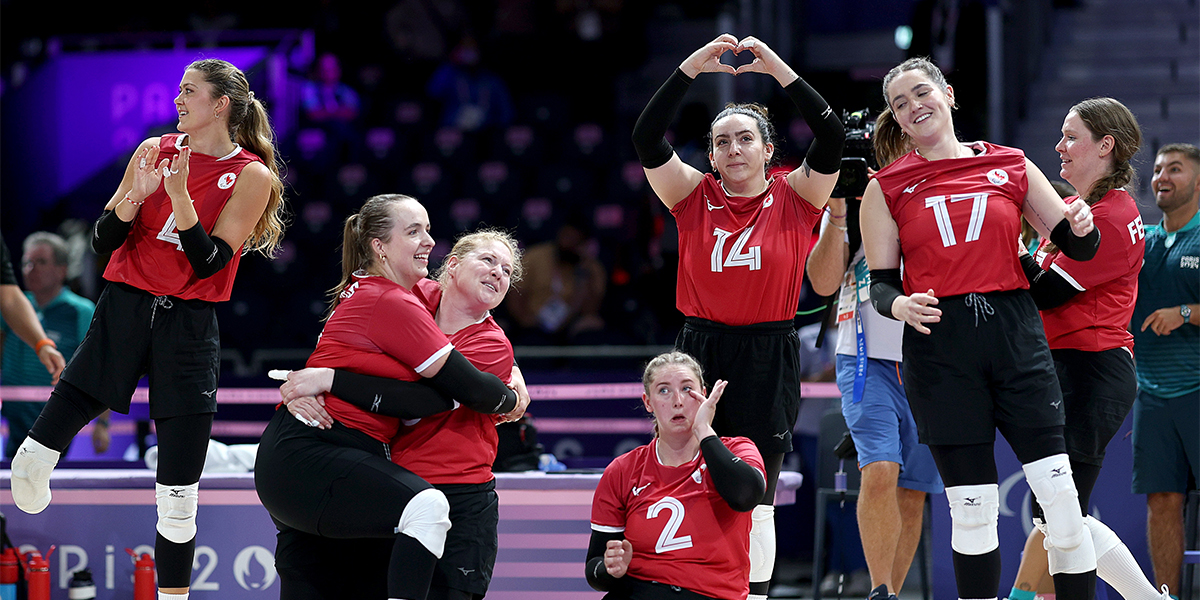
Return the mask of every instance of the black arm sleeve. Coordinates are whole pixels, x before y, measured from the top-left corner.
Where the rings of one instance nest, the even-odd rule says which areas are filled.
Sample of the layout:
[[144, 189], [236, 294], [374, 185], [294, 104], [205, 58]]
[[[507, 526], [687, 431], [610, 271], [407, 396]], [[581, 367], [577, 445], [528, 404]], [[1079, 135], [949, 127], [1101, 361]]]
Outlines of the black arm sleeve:
[[716, 491], [737, 512], [748, 512], [761, 502], [766, 486], [764, 474], [732, 453], [721, 441], [718, 436], [712, 435], [700, 441], [700, 448]]
[[201, 280], [213, 276], [229, 263], [233, 255], [233, 251], [227, 242], [219, 237], [210, 237], [201, 224], [197, 223], [191, 228], [178, 231], [181, 244], [191, 266]]
[[899, 267], [894, 269], [874, 269], [870, 270], [871, 280], [870, 294], [873, 306], [880, 315], [891, 319], [898, 320], [891, 312], [891, 308], [895, 299], [903, 294], [903, 286]]
[[516, 406], [518, 399], [515, 391], [508, 387], [495, 375], [479, 371], [457, 350], [451, 350], [449, 358], [436, 375], [428, 379], [429, 384], [439, 391], [453, 398], [469, 408], [485, 414], [503, 414], [512, 411]]
[[819, 173], [830, 174], [836, 173], [840, 168], [842, 154], [845, 138], [844, 128], [840, 120], [823, 98], [802, 78], [798, 78], [783, 89], [799, 109], [801, 114], [814, 134], [814, 139], [810, 146], [805, 159], [808, 166]]
[[585, 574], [588, 584], [596, 591], [613, 591], [622, 589], [624, 585], [624, 578], [616, 578], [609, 574], [604, 565], [604, 555], [608, 540], [623, 540], [625, 535], [621, 532], [613, 533], [604, 533], [593, 530], [590, 537], [585, 569]]
[[405, 419], [421, 418], [454, 409], [453, 399], [443, 395], [426, 383], [420, 382], [411, 382], [388, 378], [364, 375], [336, 369], [330, 392], [337, 397], [365, 410], [383, 415]]
[[670, 160], [674, 150], [665, 137], [666, 131], [675, 117], [692, 80], [677, 68], [651, 99], [642, 112], [634, 126], [632, 140], [637, 154], [644, 168], [651, 169], [661, 166]]
[[1068, 220], [1064, 218], [1053, 229], [1050, 236], [1051, 241], [1060, 248], [1067, 257], [1077, 261], [1087, 261], [1092, 259], [1097, 252], [1100, 241], [1100, 231], [1094, 227], [1089, 233], [1082, 237], [1076, 237], [1072, 231]]
[[98, 254], [105, 254], [113, 252], [123, 244], [132, 226], [132, 221], [127, 222], [122, 220], [111, 210], [105, 210], [94, 224], [91, 244], [94, 251]]
[[1052, 270], [1043, 270], [1032, 256], [1024, 253], [1020, 258], [1023, 270], [1030, 284], [1030, 293], [1038, 309], [1043, 310], [1053, 309], [1065, 303], [1080, 292], [1058, 273]]

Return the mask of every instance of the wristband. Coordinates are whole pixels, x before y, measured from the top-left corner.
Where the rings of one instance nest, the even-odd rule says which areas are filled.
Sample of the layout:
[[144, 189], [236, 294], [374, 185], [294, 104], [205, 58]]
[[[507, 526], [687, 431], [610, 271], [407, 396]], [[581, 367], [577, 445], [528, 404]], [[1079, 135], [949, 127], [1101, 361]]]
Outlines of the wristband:
[[145, 198], [141, 201], [133, 201], [130, 195], [130, 192], [127, 192], [122, 200], [128, 202], [134, 206], [140, 206], [145, 203]]
[[34, 347], [36, 353], [40, 353], [40, 351], [43, 347], [48, 346], [52, 347], [56, 349], [57, 348], [56, 343], [52, 340], [48, 338], [43, 338], [36, 343]]
[[826, 206], [826, 211], [830, 216], [832, 218], [845, 218], [847, 215], [847, 213], [839, 214], [835, 214], [827, 207]]

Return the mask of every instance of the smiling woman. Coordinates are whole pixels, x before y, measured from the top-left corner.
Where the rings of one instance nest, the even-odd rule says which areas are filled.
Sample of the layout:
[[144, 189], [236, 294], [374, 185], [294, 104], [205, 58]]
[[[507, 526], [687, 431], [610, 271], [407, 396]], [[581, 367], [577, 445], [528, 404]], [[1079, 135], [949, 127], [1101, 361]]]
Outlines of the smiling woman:
[[156, 420], [160, 452], [156, 481], [158, 516], [155, 554], [161, 598], [186, 597], [192, 571], [198, 504], [198, 482], [205, 460], [214, 412], [220, 352], [214, 303], [228, 300], [244, 248], [270, 256], [283, 235], [283, 196], [271, 125], [262, 103], [254, 98], [244, 73], [226, 61], [211, 59], [193, 62], [184, 72], [175, 102], [181, 133], [145, 139], [129, 162], [123, 178], [93, 229], [92, 244], [97, 253], [113, 253], [103, 276], [111, 283], [102, 291], [90, 329], [12, 463], [12, 489], [15, 503], [25, 512], [38, 513], [50, 503], [49, 474], [71, 439], [87, 422], [109, 408], [126, 414], [139, 378], [150, 376], [150, 416]]

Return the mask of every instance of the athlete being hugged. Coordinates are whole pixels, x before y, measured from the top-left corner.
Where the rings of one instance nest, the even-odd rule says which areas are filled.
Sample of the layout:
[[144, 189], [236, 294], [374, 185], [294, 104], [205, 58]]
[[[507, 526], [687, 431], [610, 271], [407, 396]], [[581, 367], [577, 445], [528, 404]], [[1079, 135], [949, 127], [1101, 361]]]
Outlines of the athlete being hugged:
[[[690, 55], [650, 100], [634, 127], [633, 141], [651, 187], [675, 217], [679, 232], [680, 259], [676, 305], [686, 318], [675, 347], [697, 358], [711, 382], [719, 378], [732, 381], [712, 423], [720, 435], [748, 437], [756, 444], [766, 463], [767, 489], [755, 511], [751, 545], [751, 598], [765, 598], [773, 570], [775, 550], [773, 511], [774, 492], [784, 454], [792, 449], [792, 433], [800, 402], [799, 340], [792, 325], [799, 299], [810, 237], [837, 179], [844, 137], [843, 127], [824, 100], [763, 42], [749, 36], [740, 41], [726, 33]], [[801, 167], [784, 176], [767, 177], [775, 151], [775, 133], [764, 108], [756, 104], [730, 104], [716, 116], [711, 126], [710, 163], [718, 176], [703, 174], [682, 161], [664, 137], [692, 80], [701, 72], [770, 74], [781, 84], [816, 136]], [[755, 60], [736, 69], [719, 60], [725, 52], [751, 52]]]
[[[254, 480], [260, 498], [279, 530], [275, 564], [281, 577], [281, 599], [369, 597], [346, 586], [370, 586], [372, 578], [346, 578], [326, 558], [327, 539], [372, 538], [391, 540], [385, 589], [389, 599], [426, 599], [437, 559], [441, 557], [449, 526], [449, 507], [445, 495], [418, 476], [390, 461], [390, 443], [400, 427], [400, 418], [363, 409], [332, 394], [325, 395], [325, 408], [334, 420], [329, 428], [317, 427], [315, 421], [302, 422], [284, 410], [277, 410], [260, 440]], [[428, 275], [428, 256], [433, 247], [427, 211], [412, 197], [390, 194], [371, 197], [344, 225], [342, 280], [331, 292], [334, 306], [307, 366], [349, 370], [364, 375], [414, 381], [425, 378], [444, 393], [469, 406], [485, 405], [498, 415], [514, 410], [518, 396], [493, 374], [479, 372], [453, 347], [413, 288]]]
[[1083, 201], [1065, 205], [1043, 174], [1019, 150], [982, 142], [962, 143], [956, 138], [951, 113], [956, 97], [938, 67], [919, 57], [893, 68], [882, 82], [887, 108], [877, 120], [875, 147], [881, 155], [896, 155], [889, 148], [912, 148], [876, 174], [865, 191], [861, 213], [863, 237], [872, 280], [871, 298], [879, 314], [907, 322], [902, 340], [904, 387], [917, 424], [919, 440], [929, 446], [940, 472], [951, 509], [953, 554], [959, 598], [996, 598], [1001, 568], [997, 532], [999, 497], [993, 446], [998, 427], [1014, 450], [1046, 519], [1050, 569], [1061, 599], [1092, 598], [1097, 562], [1089, 529], [1084, 525], [1064, 443], [1062, 397], [1046, 339], [1017, 252], [1021, 215], [1074, 261], [1093, 258], [1100, 236], [1093, 226], [1090, 208]]
[[[490, 314], [503, 300], [511, 285], [522, 276], [521, 253], [517, 241], [501, 230], [485, 229], [461, 236], [445, 259], [436, 281], [422, 278], [414, 289], [452, 343], [477, 368], [514, 384], [523, 399], [515, 410], [504, 415], [489, 414], [490, 406], [456, 406], [451, 398], [438, 395], [431, 404], [427, 399], [432, 389], [422, 384], [368, 376], [341, 370], [311, 368], [291, 373], [280, 391], [289, 410], [304, 421], [316, 420], [321, 428], [333, 423], [317, 398], [331, 390], [333, 395], [374, 412], [406, 419], [391, 444], [391, 460], [430, 482], [448, 498], [451, 524], [433, 579], [427, 600], [468, 600], [486, 596], [498, 550], [498, 499], [492, 467], [499, 447], [496, 426], [498, 421], [519, 418], [528, 397], [514, 361], [512, 345]], [[422, 406], [433, 406], [443, 402], [440, 413], [416, 419]], [[361, 570], [360, 556], [347, 557], [358, 564]]]
[[752, 441], [744, 437], [718, 437], [711, 424], [727, 382], [718, 379], [706, 399], [701, 365], [689, 355], [676, 351], [659, 355], [649, 362], [643, 374], [643, 404], [654, 420], [655, 439], [615, 459], [604, 471], [592, 501], [592, 531], [585, 569], [587, 581], [596, 590], [608, 592], [604, 600], [746, 599], [748, 594], [750, 513], [766, 488], [762, 458]]
[[12, 462], [12, 490], [16, 506], [27, 512], [38, 513], [50, 503], [49, 475], [69, 441], [85, 424], [108, 409], [127, 414], [138, 379], [148, 375], [150, 411], [158, 432], [159, 458], [156, 477], [157, 531], [155, 552], [160, 598], [185, 598], [189, 589], [195, 542], [198, 483], [204, 465], [216, 402], [220, 349], [214, 303], [228, 300], [241, 254], [249, 249], [270, 256], [282, 238], [284, 206], [273, 132], [263, 105], [250, 90], [245, 74], [227, 61], [208, 59], [191, 63], [184, 72], [175, 101], [180, 133], [144, 140], [130, 160], [121, 183], [93, 228], [92, 245], [97, 253], [113, 253], [103, 276], [109, 281], [100, 296], [91, 327]]
[[[1061, 139], [1056, 147], [1061, 159], [1060, 176], [1080, 192], [1066, 202], [1085, 202], [1091, 207], [1094, 223], [1102, 238], [1096, 257], [1086, 262], [1073, 261], [1044, 238], [1034, 258], [1019, 245], [1020, 260], [1030, 283], [1030, 292], [1040, 311], [1062, 393], [1065, 416], [1064, 436], [1084, 522], [1091, 532], [1097, 560], [1097, 574], [1128, 600], [1159, 600], [1168, 594], [1156, 592], [1128, 549], [1114, 532], [1089, 513], [1090, 495], [1099, 475], [1107, 445], [1132, 408], [1137, 391], [1133, 354], [1133, 337], [1128, 330], [1137, 295], [1138, 278], [1143, 262], [1145, 239], [1139, 208], [1127, 189], [1135, 186], [1136, 173], [1129, 161], [1140, 147], [1142, 136], [1136, 118], [1123, 104], [1112, 98], [1092, 98], [1072, 106], [1063, 123]], [[1038, 583], [1046, 571], [1046, 553], [1043, 545], [1045, 524], [1040, 505], [1032, 503], [1035, 528], [1030, 534], [1009, 600], [1033, 600]]]

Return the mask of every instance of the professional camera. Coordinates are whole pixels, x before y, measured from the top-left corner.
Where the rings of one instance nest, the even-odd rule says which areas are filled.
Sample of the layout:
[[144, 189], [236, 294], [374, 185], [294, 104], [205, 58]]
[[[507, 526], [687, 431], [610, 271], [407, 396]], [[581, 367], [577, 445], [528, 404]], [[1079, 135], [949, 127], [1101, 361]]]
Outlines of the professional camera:
[[830, 196], [851, 199], [860, 198], [865, 190], [868, 180], [868, 168], [877, 169], [873, 144], [875, 124], [868, 108], [850, 113], [844, 112], [842, 119], [845, 133], [845, 142], [838, 181]]

